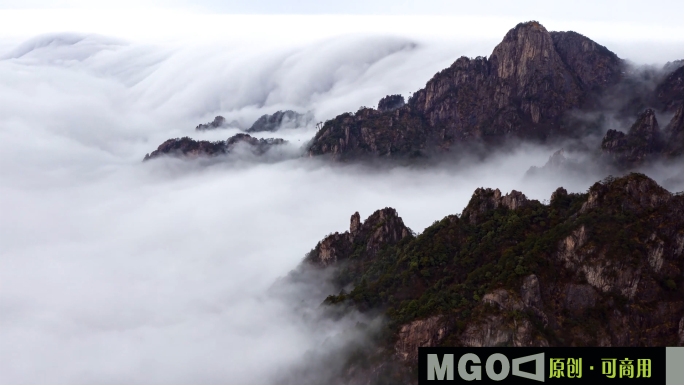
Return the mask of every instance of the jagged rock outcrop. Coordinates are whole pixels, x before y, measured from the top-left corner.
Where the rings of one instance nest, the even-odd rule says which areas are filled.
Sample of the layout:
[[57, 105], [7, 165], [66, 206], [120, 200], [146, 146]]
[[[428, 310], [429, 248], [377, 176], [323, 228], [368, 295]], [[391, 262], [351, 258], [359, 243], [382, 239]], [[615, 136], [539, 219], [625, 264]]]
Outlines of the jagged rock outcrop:
[[374, 156], [410, 156], [423, 155], [430, 150], [446, 150], [457, 144], [473, 140], [497, 142], [507, 137], [542, 138], [564, 133], [561, 117], [569, 110], [584, 106], [592, 100], [590, 96], [602, 91], [619, 81], [624, 63], [615, 54], [587, 38], [574, 32], [556, 32], [552, 34], [537, 22], [520, 23], [509, 32], [488, 58], [460, 58], [450, 67], [435, 75], [424, 88], [412, 95], [407, 105], [396, 110], [384, 111], [363, 109], [355, 114], [343, 114], [325, 123], [309, 147], [310, 155], [329, 154], [338, 159], [363, 153]]
[[525, 307], [530, 308], [540, 308], [542, 305], [542, 300], [541, 296], [539, 280], [537, 276], [532, 274], [524, 278], [521, 288], [521, 297]]
[[564, 149], [560, 149], [552, 154], [545, 165], [541, 167], [532, 166], [526, 171], [525, 176], [526, 178], [561, 174], [580, 174], [586, 172], [586, 168], [584, 164], [576, 160], [566, 157]]
[[478, 223], [478, 216], [480, 216], [488, 211], [494, 210], [500, 207], [505, 207], [512, 211], [522, 207], [528, 203], [526, 196], [520, 192], [513, 190], [504, 196], [501, 195], [501, 191], [498, 189], [493, 190], [489, 188], [478, 188], [474, 193], [468, 205], [463, 212], [461, 218], [468, 221], [472, 224]]
[[419, 157], [428, 149], [427, 142], [427, 134], [423, 117], [409, 108], [402, 108], [384, 113], [368, 108], [362, 108], [354, 114], [348, 113], [343, 114], [325, 123], [315, 136], [309, 149], [309, 156], [328, 154], [337, 159], [348, 157], [362, 158], [367, 156], [380, 157], [385, 156], [404, 155], [410, 157]]
[[580, 213], [584, 214], [599, 207], [606, 206], [610, 203], [617, 205], [622, 210], [628, 210], [640, 214], [648, 210], [657, 208], [669, 202], [673, 198], [672, 194], [660, 186], [650, 178], [614, 178], [610, 177], [606, 179], [606, 183], [597, 183], [590, 189], [587, 199], [580, 209]]
[[250, 128], [245, 131], [252, 132], [275, 131], [281, 128], [295, 128], [304, 127], [313, 122], [314, 118], [310, 112], [306, 113], [300, 113], [290, 110], [283, 111], [278, 111], [272, 114], [266, 114], [257, 119]]
[[676, 60], [669, 62], [667, 62], [663, 67], [663, 72], [669, 75], [670, 74], [676, 70], [682, 67], [684, 67], [684, 59], [678, 59], [680, 60]]
[[[369, 228], [382, 228], [379, 212], [362, 224], [358, 215], [352, 216], [349, 233], [331, 235], [323, 241], [336, 245], [332, 258], [321, 258], [321, 244], [306, 259], [323, 266], [338, 265], [333, 279], [342, 287], [354, 286], [352, 291], [329, 296], [325, 303], [329, 305], [344, 304], [363, 311], [384, 311], [390, 321], [388, 331], [395, 337], [378, 351], [394, 350], [391, 360], [415, 366], [419, 346], [671, 346], [684, 344], [684, 196], [670, 193], [645, 175], [631, 174], [620, 178], [608, 178], [593, 185], [586, 194], [571, 194], [561, 187], [555, 191], [548, 206], [515, 192], [503, 197], [498, 190], [478, 189], [460, 217], [451, 215], [435, 223], [418, 236], [404, 235], [402, 222], [380, 230], [383, 235], [371, 250], [378, 250], [371, 256], [367, 253]], [[396, 213], [385, 210], [385, 218], [395, 218]], [[387, 360], [386, 356], [369, 354], [376, 360]]]
[[564, 307], [572, 311], [579, 311], [594, 307], [596, 303], [597, 297], [596, 291], [592, 286], [584, 284], [567, 284], [565, 292], [565, 298]]
[[362, 223], [358, 212], [352, 215], [350, 223], [350, 230], [343, 233], [335, 233], [328, 236], [320, 242], [305, 258], [306, 263], [319, 267], [326, 267], [349, 258], [372, 258], [382, 246], [393, 245], [411, 234], [411, 230], [406, 226], [393, 208], [386, 208], [375, 212]]
[[680, 66], [680, 67], [667, 76], [656, 88], [655, 93], [658, 102], [663, 106], [666, 111], [675, 111], [680, 105], [684, 104], [684, 66]]
[[402, 325], [398, 333], [398, 337], [394, 347], [396, 354], [400, 360], [407, 362], [416, 362], [418, 359], [418, 347], [431, 347], [436, 346], [445, 339], [449, 330], [448, 326], [444, 322], [444, 317], [439, 316], [435, 316], [421, 320], [417, 320], [405, 325]]
[[382, 98], [378, 103], [377, 110], [381, 112], [385, 112], [395, 110], [404, 106], [405, 104], [404, 96], [397, 94], [394, 95], [389, 95]]
[[684, 154], [684, 103], [677, 108], [673, 117], [664, 130], [660, 130], [656, 117], [656, 112], [652, 109], [647, 109], [638, 116], [636, 121], [627, 133], [612, 129], [608, 130], [603, 138], [600, 149], [600, 153], [579, 160], [566, 157], [563, 149], [555, 152], [543, 167], [531, 166], [526, 173], [525, 177], [545, 177], [561, 173], [565, 175], [583, 175], [600, 170], [606, 172], [632, 170], [649, 162], [660, 160], [674, 160]]
[[231, 153], [237, 146], [244, 145], [253, 155], [263, 155], [272, 148], [287, 143], [282, 139], [273, 138], [265, 139], [258, 139], [242, 133], [233, 136], [225, 141], [218, 141], [214, 142], [204, 141], [198, 141], [187, 137], [170, 139], [161, 144], [156, 150], [146, 155], [143, 160], [145, 161], [163, 156], [172, 156], [188, 158], [196, 158], [201, 156], [210, 157]]
[[637, 120], [627, 134], [614, 130], [609, 130], [604, 137], [601, 145], [601, 149], [605, 158], [609, 158], [611, 162], [619, 167], [626, 168], [633, 167], [660, 156], [665, 146], [664, 140], [656, 118], [655, 111], [651, 109], [648, 109], [640, 114]]
[[566, 32], [550, 32], [556, 50], [563, 61], [577, 76], [582, 86], [585, 90], [601, 91], [608, 86], [613, 85], [620, 81], [623, 64], [621, 59], [615, 54], [603, 46], [582, 35], [572, 31]]
[[202, 131], [214, 129], [223, 127], [225, 125], [226, 121], [225, 117], [220, 116], [216, 116], [213, 121], [205, 124], [200, 124], [196, 127], [196, 131]]
[[533, 327], [530, 321], [526, 319], [520, 321], [507, 319], [505, 314], [526, 309], [525, 304], [515, 295], [503, 289], [498, 289], [485, 295], [482, 300], [482, 304], [488, 304], [495, 308], [494, 313], [486, 316], [477, 323], [470, 323], [460, 335], [458, 339], [463, 346], [475, 347], [500, 346], [531, 347], [548, 346], [548, 340], [533, 338], [532, 333]]
[[665, 153], [667, 157], [674, 158], [684, 154], [684, 104], [681, 104], [676, 111], [675, 114], [665, 130], [665, 136], [668, 138]]

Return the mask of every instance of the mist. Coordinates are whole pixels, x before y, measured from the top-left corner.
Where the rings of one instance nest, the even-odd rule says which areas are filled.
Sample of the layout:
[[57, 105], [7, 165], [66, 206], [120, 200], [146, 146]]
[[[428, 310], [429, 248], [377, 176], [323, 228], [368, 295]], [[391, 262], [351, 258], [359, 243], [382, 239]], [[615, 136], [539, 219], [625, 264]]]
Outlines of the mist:
[[[4, 384], [260, 384], [277, 383], [288, 370], [308, 364], [314, 355], [364, 341], [363, 333], [348, 332], [360, 323], [375, 325], [383, 320], [353, 313], [335, 321], [321, 315], [319, 305], [329, 293], [323, 279], [289, 284], [280, 279], [296, 268], [309, 250], [328, 233], [348, 230], [350, 216], [358, 210], [363, 220], [378, 209], [392, 206], [416, 233], [449, 214], [461, 213], [477, 186], [522, 191], [530, 198], [544, 200], [560, 185], [572, 192], [583, 192], [598, 179], [593, 175], [525, 179], [529, 166], [542, 166], [557, 148], [525, 145], [482, 161], [465, 158], [456, 163], [412, 167], [339, 164], [298, 156], [315, 131], [314, 127], [257, 134], [261, 137], [282, 137], [289, 141], [286, 159], [263, 163], [243, 156], [214, 160], [164, 158], [142, 163], [142, 157], [168, 138], [187, 136], [203, 140], [222, 140], [240, 131], [235, 128], [196, 132], [193, 128], [218, 114], [247, 126], [263, 114], [285, 109], [314, 113], [318, 122], [363, 106], [373, 107], [386, 94], [408, 95], [460, 56], [489, 55], [495, 40], [434, 39], [423, 36], [351, 34], [254, 46], [248, 39], [195, 44], [134, 42], [116, 37], [78, 33], [50, 33], [15, 44], [3, 44], [0, 63], [0, 367]], [[662, 180], [671, 176], [667, 170], [656, 176]]]

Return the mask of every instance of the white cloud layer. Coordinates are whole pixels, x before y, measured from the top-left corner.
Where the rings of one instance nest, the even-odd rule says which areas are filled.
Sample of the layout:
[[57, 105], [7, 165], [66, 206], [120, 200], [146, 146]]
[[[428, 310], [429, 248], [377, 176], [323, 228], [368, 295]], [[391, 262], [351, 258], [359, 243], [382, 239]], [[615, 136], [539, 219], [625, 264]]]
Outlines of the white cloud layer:
[[[487, 55], [496, 41], [486, 35], [484, 40], [443, 39], [401, 35], [354, 35], [278, 40], [255, 47], [250, 39], [195, 44], [138, 42], [76, 32], [39, 36], [18, 46], [8, 37], [0, 64], [0, 369], [3, 384], [265, 384], [355, 321], [336, 323], [310, 320], [301, 313], [313, 310], [325, 295], [305, 286], [294, 294], [309, 301], [303, 308], [294, 300], [267, 292], [275, 280], [295, 267], [309, 250], [328, 233], [347, 229], [350, 215], [358, 210], [364, 218], [380, 207], [394, 206], [407, 224], [417, 232], [446, 215], [461, 212], [475, 188], [482, 186], [521, 190], [533, 198], [546, 199], [559, 184], [559, 180], [523, 181], [523, 173], [532, 165], [542, 165], [554, 149], [525, 147], [480, 164], [466, 162], [432, 168], [394, 168], [381, 170], [328, 164], [305, 158], [273, 164], [184, 162], [170, 158], [141, 163], [142, 157], [167, 138], [185, 136], [212, 140], [225, 139], [236, 130], [195, 133], [193, 128], [219, 114], [249, 124], [262, 114], [285, 108], [314, 112], [320, 121], [376, 102], [385, 94], [413, 92], [459, 56]], [[293, 152], [314, 134], [312, 130], [280, 132], [290, 141]], [[562, 182], [570, 191], [583, 191], [596, 179], [592, 175]]]

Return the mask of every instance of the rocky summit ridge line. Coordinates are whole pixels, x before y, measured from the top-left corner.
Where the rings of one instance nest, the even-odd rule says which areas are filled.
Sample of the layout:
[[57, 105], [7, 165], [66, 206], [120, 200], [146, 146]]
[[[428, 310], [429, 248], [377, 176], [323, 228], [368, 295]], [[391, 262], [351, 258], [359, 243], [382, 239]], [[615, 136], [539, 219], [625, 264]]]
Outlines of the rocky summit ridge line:
[[[377, 109], [363, 107], [355, 113], [344, 113], [318, 125], [318, 130], [310, 142], [302, 149], [303, 155], [329, 157], [335, 160], [358, 160], [378, 158], [422, 158], [434, 155], [493, 148], [514, 141], [548, 142], [561, 139], [582, 139], [605, 135], [604, 141], [595, 143], [598, 155], [592, 162], [606, 163], [606, 169], [633, 170], [644, 163], [659, 159], [671, 159], [681, 156], [684, 143], [681, 108], [684, 104], [684, 60], [667, 63], [662, 69], [649, 69], [642, 73], [605, 47], [576, 32], [550, 32], [536, 21], [519, 24], [509, 31], [488, 57], [459, 58], [450, 67], [439, 72], [405, 102], [402, 95], [389, 95], [381, 99]], [[626, 132], [635, 116], [645, 113], [662, 113], [675, 116], [662, 134], [657, 126], [652, 134], [661, 137], [667, 145], [644, 144], [641, 136], [615, 130], [608, 132], [601, 122], [605, 115], [616, 113]], [[263, 116], [247, 131], [252, 132], [273, 130], [287, 122], [296, 126], [309, 124], [314, 115], [279, 110], [276, 114]], [[224, 118], [218, 117], [213, 122], [198, 126], [198, 131], [225, 126]], [[600, 115], [598, 120], [589, 122], [576, 118], [586, 113]]]
[[455, 145], [477, 139], [487, 142], [498, 142], [510, 136], [541, 139], [569, 133], [562, 119], [568, 110], [593, 107], [600, 93], [620, 82], [625, 66], [625, 62], [612, 52], [586, 37], [574, 32], [550, 32], [537, 22], [520, 23], [507, 33], [502, 42], [495, 47], [489, 58], [479, 57], [473, 59], [462, 57], [455, 61], [452, 66], [438, 73], [410, 98], [406, 106], [390, 111], [363, 109], [355, 114], [343, 114], [327, 122], [317, 134], [309, 148], [309, 155], [329, 154], [338, 159], [356, 154], [371, 154], [376, 156], [399, 155], [419, 155], [433, 149], [445, 150]]
[[187, 137], [170, 139], [161, 144], [158, 149], [146, 155], [142, 161], [146, 161], [164, 156], [173, 156], [187, 158], [194, 158], [202, 156], [207, 157], [212, 157], [229, 154], [235, 150], [239, 146], [243, 146], [253, 155], [259, 156], [264, 154], [273, 148], [287, 143], [283, 139], [275, 138], [262, 139], [253, 137], [247, 134], [240, 133], [231, 137], [224, 141], [198, 141]]
[[302, 265], [314, 267], [313, 274], [330, 274], [339, 291], [324, 300], [328, 308], [355, 309], [369, 313], [381, 311], [388, 319], [385, 329], [373, 337], [376, 344], [349, 360], [346, 371], [339, 383], [389, 384], [414, 382], [419, 346], [684, 346], [684, 195], [670, 193], [641, 173], [619, 178], [608, 178], [594, 184], [585, 194], [570, 194], [561, 187], [554, 192], [548, 205], [526, 198], [522, 192], [513, 191], [504, 195], [497, 189], [481, 188], [476, 190], [467, 206], [460, 215], [449, 215], [416, 235], [406, 227], [396, 211], [391, 208], [380, 209], [362, 222], [357, 212], [352, 216], [349, 231], [327, 236], [305, 258]]

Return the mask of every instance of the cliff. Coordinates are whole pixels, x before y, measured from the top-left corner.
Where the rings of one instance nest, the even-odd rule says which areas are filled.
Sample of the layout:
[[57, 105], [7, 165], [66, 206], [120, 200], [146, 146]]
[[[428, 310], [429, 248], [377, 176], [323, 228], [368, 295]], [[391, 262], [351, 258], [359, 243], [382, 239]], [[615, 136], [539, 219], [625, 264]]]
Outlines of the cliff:
[[665, 147], [665, 143], [655, 115], [655, 110], [648, 109], [638, 116], [638, 118], [627, 134], [614, 130], [609, 130], [604, 137], [601, 145], [601, 149], [605, 157], [611, 158], [611, 162], [621, 167], [627, 168], [642, 164], [648, 159], [661, 154]]
[[380, 349], [391, 354], [383, 359], [403, 364], [406, 372], [416, 367], [418, 346], [682, 346], [684, 340], [684, 196], [672, 194], [641, 173], [595, 183], [586, 194], [570, 194], [562, 187], [552, 194], [549, 205], [544, 205], [515, 191], [504, 195], [498, 190], [478, 189], [463, 212], [437, 221], [417, 236], [408, 231], [393, 209], [379, 210], [361, 225], [357, 213], [352, 217], [350, 231], [329, 236], [308, 255], [304, 263], [320, 267], [335, 267], [332, 280], [341, 288], [353, 286], [353, 290], [329, 296], [324, 303], [333, 307], [343, 305], [366, 311], [383, 311], [389, 319], [386, 327], [388, 335]]
[[657, 87], [655, 92], [657, 100], [664, 108], [667, 111], [675, 111], [680, 105], [684, 104], [684, 66], [681, 66], [674, 71], [661, 82]]
[[325, 267], [352, 259], [358, 261], [372, 259], [377, 253], [381, 246], [393, 245], [411, 234], [411, 230], [406, 227], [393, 208], [385, 208], [374, 213], [362, 223], [358, 212], [351, 216], [350, 230], [341, 234], [337, 232], [328, 236], [318, 244], [306, 257], [306, 263], [319, 267]]
[[[377, 109], [363, 107], [354, 113], [344, 113], [318, 125], [319, 129], [305, 148], [309, 156], [327, 156], [337, 160], [362, 160], [370, 158], [413, 159], [445, 154], [459, 154], [463, 151], [488, 151], [498, 146], [525, 141], [552, 143], [559, 140], [574, 139], [582, 146], [605, 134], [603, 141], [597, 144], [602, 169], [630, 170], [652, 160], [680, 157], [684, 148], [684, 137], [681, 133], [682, 114], [677, 112], [684, 103], [684, 68], [679, 61], [669, 63], [662, 68], [630, 66], [607, 48], [576, 32], [550, 32], [537, 21], [519, 24], [508, 32], [488, 57], [459, 58], [449, 67], [436, 74], [406, 102], [402, 95], [388, 95], [379, 100]], [[313, 115], [287, 110], [261, 116], [246, 132], [274, 131], [283, 127], [292, 128], [307, 126], [313, 121]], [[656, 122], [656, 114], [674, 114], [675, 118], [662, 133]], [[224, 118], [217, 116], [212, 123], [198, 125], [197, 131], [227, 126]], [[644, 129], [629, 128], [634, 116], [645, 110], [652, 122], [643, 125], [641, 114], [634, 125]], [[612, 119], [623, 127], [607, 131], [606, 122]], [[573, 170], [587, 169], [585, 165], [568, 162]]]
[[620, 81], [624, 63], [606, 48], [579, 34], [572, 32], [549, 32], [536, 21], [520, 24], [508, 32], [501, 43], [495, 47], [489, 58], [460, 58], [450, 67], [437, 74], [420, 90], [411, 97], [408, 104], [397, 109], [363, 109], [355, 114], [343, 114], [325, 123], [313, 140], [309, 148], [309, 155], [328, 154], [340, 159], [362, 153], [374, 156], [418, 156], [433, 150], [447, 150], [456, 144], [476, 140], [496, 143], [510, 137], [541, 139], [570, 133], [562, 118], [570, 110], [592, 106], [597, 95]]

